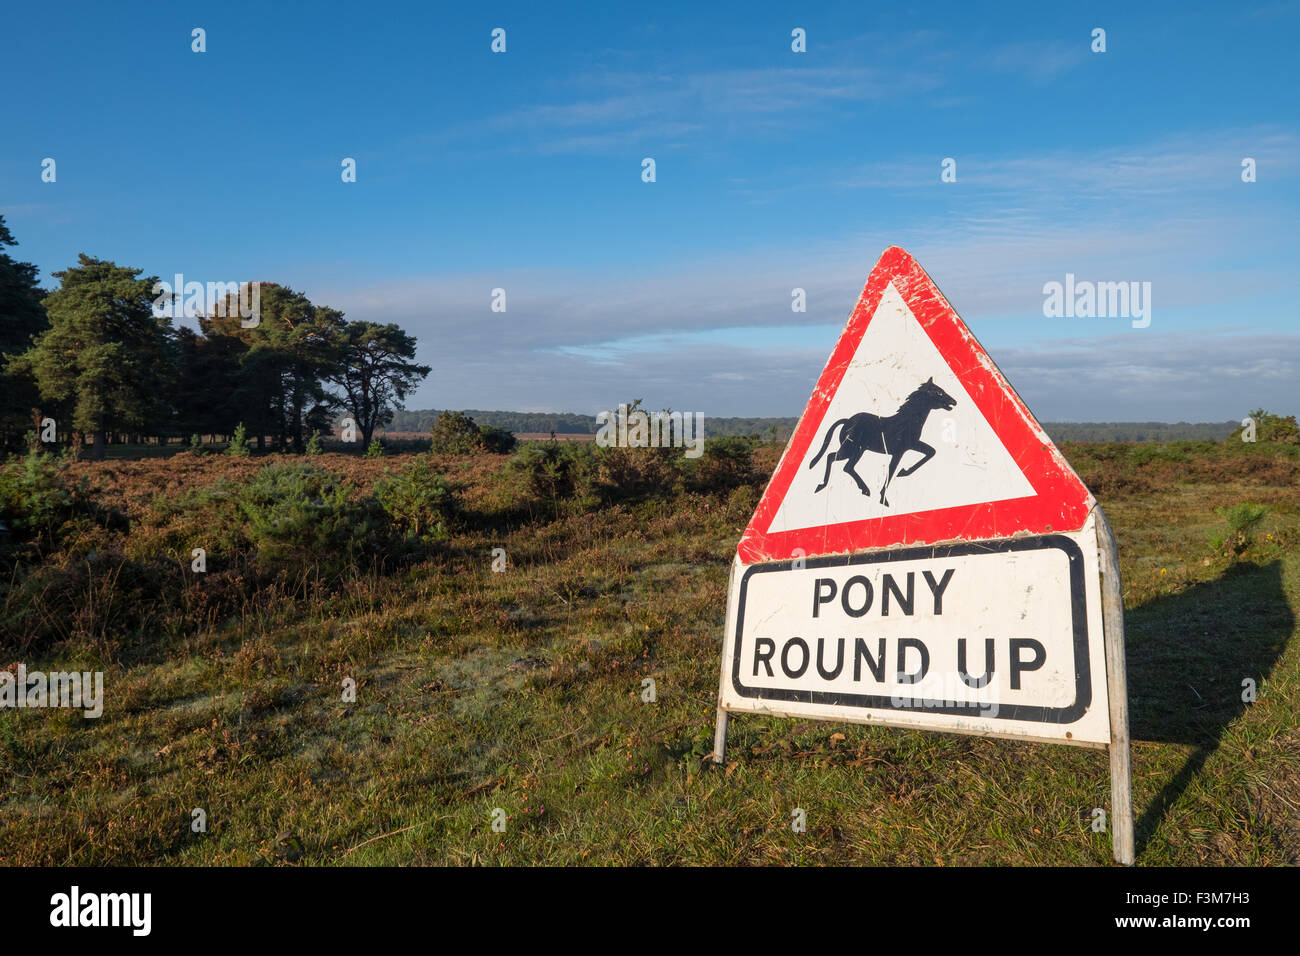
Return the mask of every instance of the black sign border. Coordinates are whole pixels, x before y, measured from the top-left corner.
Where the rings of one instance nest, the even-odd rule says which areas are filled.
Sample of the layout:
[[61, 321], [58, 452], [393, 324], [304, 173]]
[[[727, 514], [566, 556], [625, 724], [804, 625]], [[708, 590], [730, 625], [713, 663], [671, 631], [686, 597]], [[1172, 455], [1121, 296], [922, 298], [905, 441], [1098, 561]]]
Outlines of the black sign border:
[[[1087, 602], [1082, 550], [1076, 541], [1064, 535], [1050, 535], [893, 550], [803, 559], [803, 569], [839, 567], [987, 554], [1000, 554], [1054, 548], [1063, 551], [1068, 558], [1076, 681], [1075, 701], [1067, 707], [1045, 707], [1020, 704], [999, 704], [997, 715], [983, 719], [1063, 724], [1074, 723], [1086, 713], [1091, 703], [1091, 675], [1088, 648]], [[792, 570], [796, 559], [751, 565], [742, 577], [737, 608], [732, 675], [732, 687], [742, 698], [776, 700], [880, 710], [946, 714], [974, 717], [983, 716], [979, 706], [952, 706], [922, 699], [906, 706], [893, 704], [893, 698], [864, 694], [747, 687], [740, 680], [742, 633], [747, 589], [750, 577], [757, 573]]]

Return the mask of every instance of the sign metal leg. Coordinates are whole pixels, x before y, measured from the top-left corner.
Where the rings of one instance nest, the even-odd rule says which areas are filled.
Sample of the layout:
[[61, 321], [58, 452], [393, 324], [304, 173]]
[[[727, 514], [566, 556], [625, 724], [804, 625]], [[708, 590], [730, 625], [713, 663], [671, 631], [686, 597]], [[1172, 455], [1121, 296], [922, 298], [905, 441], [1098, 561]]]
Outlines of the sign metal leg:
[[1096, 512], [1102, 583], [1103, 624], [1107, 675], [1110, 726], [1111, 829], [1114, 859], [1123, 866], [1133, 865], [1135, 850], [1131, 784], [1131, 752], [1128, 721], [1122, 587], [1119, 571], [1117, 542], [1103, 513], [1099, 507]]

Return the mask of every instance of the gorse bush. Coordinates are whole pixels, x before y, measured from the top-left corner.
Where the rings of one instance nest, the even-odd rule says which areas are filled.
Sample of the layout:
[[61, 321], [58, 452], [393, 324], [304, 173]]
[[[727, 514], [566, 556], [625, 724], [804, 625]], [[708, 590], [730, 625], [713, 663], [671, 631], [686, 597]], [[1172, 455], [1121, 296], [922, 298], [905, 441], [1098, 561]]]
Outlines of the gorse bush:
[[399, 473], [391, 475], [387, 473], [374, 486], [375, 497], [395, 529], [410, 540], [426, 543], [445, 537], [459, 510], [458, 499], [453, 489], [436, 469], [427, 454], [416, 457], [408, 467]]
[[592, 491], [592, 480], [596, 470], [593, 446], [575, 442], [550, 441], [526, 444], [510, 463], [511, 469], [523, 477], [526, 495], [533, 500], [548, 502], [587, 497]]
[[447, 411], [439, 415], [431, 428], [431, 452], [442, 454], [469, 454], [482, 448], [482, 432], [472, 418], [459, 412]]
[[[1285, 416], [1274, 414], [1261, 408], [1252, 411], [1248, 417], [1255, 422], [1254, 441], [1264, 443], [1270, 442], [1286, 445], [1300, 445], [1300, 429], [1295, 415]], [[1227, 440], [1228, 443], [1250, 444], [1243, 441], [1244, 426], [1236, 429]]]
[[756, 470], [753, 458], [756, 438], [729, 436], [707, 440], [701, 457], [687, 458], [682, 447], [602, 447], [588, 443], [550, 441], [526, 444], [511, 462], [511, 471], [524, 479], [521, 491], [531, 500], [544, 503], [572, 502], [575, 507], [585, 509], [620, 502], [672, 497], [686, 490], [703, 494], [727, 494], [737, 488], [758, 483], [762, 477]]
[[684, 457], [681, 448], [629, 447], [596, 447], [594, 456], [596, 468], [596, 486], [603, 500], [610, 501], [643, 498], [654, 495], [672, 494], [680, 490], [680, 474], [675, 461]]
[[386, 534], [385, 522], [373, 499], [350, 502], [347, 493], [332, 473], [309, 463], [272, 464], [262, 469], [237, 491], [236, 506], [245, 524], [244, 533], [263, 561], [277, 563], [306, 559], [330, 565], [355, 558], [365, 551], [382, 547]]
[[504, 428], [493, 426], [478, 426], [483, 449], [496, 454], [509, 454], [517, 448], [518, 442], [513, 433]]
[[1129, 453], [1129, 457], [1132, 463], [1140, 467], [1158, 461], [1167, 461], [1181, 463], [1189, 461], [1188, 453], [1176, 443], [1151, 443], [1134, 446]]
[[125, 518], [118, 512], [100, 507], [92, 496], [85, 480], [73, 481], [68, 472], [68, 462], [64, 459], [38, 452], [31, 453], [0, 467], [0, 519], [6, 526], [13, 541], [32, 545], [42, 551], [56, 546], [70, 530], [84, 524], [125, 525]]
[[691, 459], [682, 456], [677, 466], [682, 473], [688, 490], [703, 492], [728, 492], [742, 485], [749, 484], [759, 480], [753, 461], [753, 453], [758, 439], [751, 437], [729, 436], [706, 439], [701, 457]]

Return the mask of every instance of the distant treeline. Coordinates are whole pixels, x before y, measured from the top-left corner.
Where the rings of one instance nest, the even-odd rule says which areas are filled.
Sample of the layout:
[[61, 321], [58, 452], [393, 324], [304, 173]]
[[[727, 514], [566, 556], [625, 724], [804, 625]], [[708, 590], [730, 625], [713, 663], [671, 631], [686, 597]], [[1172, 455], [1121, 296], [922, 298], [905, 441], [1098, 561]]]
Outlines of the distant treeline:
[[[559, 434], [595, 434], [598, 429], [594, 422], [594, 417], [575, 413], [537, 413], [481, 410], [475, 409], [453, 409], [474, 419], [476, 424], [506, 429], [513, 433], [548, 433], [553, 431]], [[386, 430], [400, 432], [429, 432], [434, 422], [445, 409], [397, 410]]]
[[[1053, 441], [1123, 441], [1224, 440], [1241, 426], [1238, 420], [1216, 423], [1119, 422], [1115, 423], [1044, 423], [1044, 427]], [[478, 424], [500, 428], [516, 433], [596, 434], [599, 429], [595, 416], [568, 412], [519, 412], [460, 409]], [[788, 439], [797, 422], [797, 418], [725, 417], [705, 417], [706, 436], [758, 435], [762, 438], [783, 441]], [[441, 410], [409, 410], [396, 412], [388, 428], [393, 431], [412, 432], [428, 432]]]
[[1104, 442], [1109, 441], [1128, 442], [1194, 440], [1224, 440], [1240, 427], [1240, 421], [1230, 421], [1214, 423], [1113, 422], [1109, 423], [1043, 423], [1043, 427], [1054, 441]]
[[[596, 434], [599, 430], [595, 415], [585, 415], [569, 412], [522, 412], [458, 409], [478, 424], [500, 428], [516, 433]], [[798, 420], [794, 418], [711, 418], [705, 417], [705, 432], [707, 437], [758, 435], [763, 438], [787, 439]], [[387, 429], [399, 432], [427, 432], [443, 410], [407, 410], [396, 412]]]

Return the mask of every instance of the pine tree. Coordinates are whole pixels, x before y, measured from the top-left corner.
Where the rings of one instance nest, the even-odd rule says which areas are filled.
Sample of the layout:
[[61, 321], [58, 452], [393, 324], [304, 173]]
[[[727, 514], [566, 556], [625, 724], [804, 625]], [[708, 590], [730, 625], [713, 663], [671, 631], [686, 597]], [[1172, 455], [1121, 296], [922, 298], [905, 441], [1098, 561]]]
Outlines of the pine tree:
[[38, 270], [35, 265], [15, 260], [2, 250], [7, 246], [17, 246], [16, 242], [0, 215], [0, 447], [18, 447], [24, 432], [32, 427], [32, 409], [40, 406], [39, 393], [30, 370], [15, 360], [32, 347], [32, 339], [49, 327], [45, 312], [41, 304], [42, 292], [36, 281]]
[[[62, 284], [42, 301], [50, 324], [20, 360], [22, 367], [31, 371], [43, 396], [71, 403], [72, 428], [94, 434], [93, 458], [103, 459], [107, 431], [158, 426], [166, 411], [157, 383], [164, 378], [171, 354], [166, 337], [170, 320], [153, 316], [155, 277], [140, 278], [140, 271], [81, 255], [77, 266], [53, 274]], [[150, 430], [160, 434], [161, 426]]]

